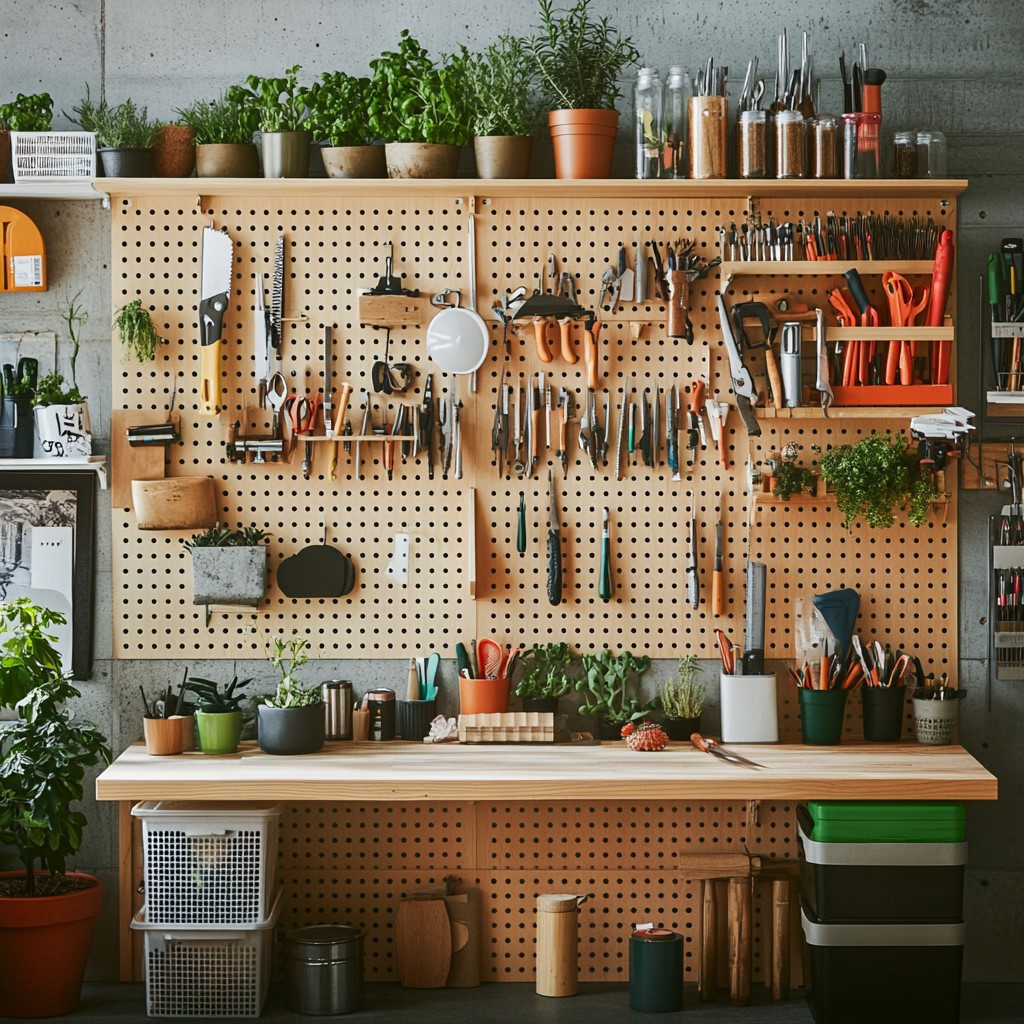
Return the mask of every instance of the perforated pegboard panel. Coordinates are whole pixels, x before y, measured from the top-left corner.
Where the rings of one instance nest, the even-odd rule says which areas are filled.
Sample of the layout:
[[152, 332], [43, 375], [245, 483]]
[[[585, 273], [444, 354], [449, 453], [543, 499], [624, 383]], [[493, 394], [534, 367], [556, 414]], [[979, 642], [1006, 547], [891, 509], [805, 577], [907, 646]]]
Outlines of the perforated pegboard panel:
[[[385, 182], [379, 196], [362, 193], [281, 201], [242, 194], [204, 197], [192, 208], [176, 200], [123, 200], [114, 211], [112, 238], [114, 308], [137, 295], [154, 309], [167, 344], [151, 367], [115, 361], [115, 393], [126, 409], [164, 409], [178, 373], [184, 445], [171, 449], [170, 475], [214, 475], [222, 521], [263, 525], [270, 531], [271, 584], [260, 617], [270, 630], [300, 629], [319, 653], [401, 658], [482, 635], [527, 643], [569, 637], [582, 648], [629, 646], [656, 656], [716, 655], [713, 625], [742, 636], [747, 556], [770, 563], [769, 657], [789, 654], [792, 594], [811, 563], [823, 585], [854, 585], [865, 597], [865, 629], [916, 631], [924, 613], [942, 659], [955, 657], [955, 502], [923, 531], [858, 532], [838, 540], [837, 514], [831, 509], [803, 508], [795, 514], [751, 506], [744, 467], [795, 433], [832, 444], [871, 429], [870, 421], [762, 420], [763, 436], [751, 451], [734, 404], [726, 429], [727, 471], [711, 446], [674, 480], [663, 453], [653, 469], [632, 455], [619, 482], [614, 479], [615, 433], [627, 375], [635, 395], [706, 379], [709, 397], [733, 398], [715, 306], [718, 272], [690, 286], [695, 344], [666, 338], [664, 303], [653, 301], [600, 314], [598, 416], [609, 436], [608, 464], [593, 469], [576, 442], [587, 390], [583, 363], [540, 363], [530, 325], [510, 336], [507, 365], [491, 307], [509, 289], [535, 286], [549, 249], [574, 278], [581, 304], [597, 308], [603, 271], [637, 241], [693, 238], [702, 256], [717, 256], [717, 228], [744, 218], [748, 198], [581, 199], [571, 188], [538, 198], [465, 191], [387, 193]], [[378, 443], [363, 445], [363, 478], [354, 479], [351, 455], [339, 454], [337, 481], [327, 479], [327, 445], [317, 445], [311, 481], [300, 476], [301, 442], [289, 465], [232, 465], [221, 462], [225, 426], [256, 404], [251, 374], [254, 274], [270, 276], [276, 236], [286, 236], [285, 315], [309, 318], [285, 324], [284, 372], [302, 389], [318, 387], [324, 324], [335, 325], [332, 380], [355, 388], [349, 416], [358, 431], [360, 399], [374, 362], [383, 355], [384, 334], [358, 324], [357, 291], [375, 285], [392, 241], [397, 271], [425, 295], [455, 287], [468, 297], [466, 222], [475, 217], [478, 309], [490, 322], [492, 349], [473, 394], [464, 377], [456, 385], [463, 407], [464, 478], [428, 479], [425, 459], [397, 461], [389, 482]], [[190, 603], [190, 561], [179, 543], [185, 533], [140, 533], [129, 511], [114, 510], [116, 655], [137, 658], [165, 657], [185, 647], [199, 659], [259, 655], [253, 638], [241, 633], [238, 615], [217, 614], [207, 627], [202, 609]], [[554, 394], [563, 386], [573, 395], [568, 477], [563, 480], [554, 438], [531, 479], [498, 473], [491, 454], [491, 429], [502, 373], [514, 383], [543, 368]], [[197, 416], [198, 353], [196, 315], [202, 226], [225, 227], [235, 241], [234, 294], [223, 355], [225, 415], [213, 422]], [[288, 600], [278, 591], [274, 571], [286, 557], [323, 539], [351, 555], [358, 575], [355, 591], [339, 600]], [[864, 211], [956, 221], [953, 201], [874, 202], [838, 199], [812, 203], [778, 199], [761, 204], [761, 216], [779, 221]], [[429, 305], [420, 326], [392, 331], [390, 357], [414, 364], [419, 376], [406, 401], [419, 402], [425, 374], [434, 373], [435, 394], [443, 398], [453, 380], [435, 371], [423, 344]], [[832, 278], [734, 279], [729, 301], [782, 294], [823, 306]], [[545, 593], [549, 467], [555, 472], [564, 565], [564, 601], [552, 609]], [[712, 617], [709, 606], [715, 519], [724, 518], [726, 600], [724, 617]], [[694, 611], [686, 601], [687, 523], [696, 509], [703, 603]], [[610, 508], [614, 594], [610, 603], [597, 598], [601, 509]], [[412, 535], [409, 585], [401, 586], [386, 572], [397, 531]], [[527, 552], [514, 551], [519, 493], [527, 499]], [[377, 424], [388, 402], [373, 395]], [[582, 327], [576, 324], [572, 344], [581, 353]]]

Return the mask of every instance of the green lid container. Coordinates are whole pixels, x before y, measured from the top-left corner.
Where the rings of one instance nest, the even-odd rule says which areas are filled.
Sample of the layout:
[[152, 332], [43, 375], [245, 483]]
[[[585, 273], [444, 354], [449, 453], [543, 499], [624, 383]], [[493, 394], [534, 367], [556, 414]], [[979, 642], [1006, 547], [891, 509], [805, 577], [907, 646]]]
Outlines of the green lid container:
[[810, 838], [817, 842], [852, 843], [959, 843], [965, 840], [966, 811], [961, 803], [932, 801], [884, 802], [858, 801], [833, 802], [809, 801], [805, 807], [814, 824]]

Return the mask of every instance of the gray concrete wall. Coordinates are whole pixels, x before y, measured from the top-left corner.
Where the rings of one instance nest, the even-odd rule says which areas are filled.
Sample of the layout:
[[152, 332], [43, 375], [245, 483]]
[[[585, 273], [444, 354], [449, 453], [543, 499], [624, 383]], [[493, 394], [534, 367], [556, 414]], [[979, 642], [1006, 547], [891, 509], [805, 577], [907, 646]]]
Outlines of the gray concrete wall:
[[[942, 0], [878, 0], [830, 5], [801, 0], [779, 7], [734, 1], [700, 8], [674, 0], [628, 5], [596, 0], [593, 7], [635, 38], [644, 63], [663, 68], [679, 62], [692, 69], [709, 57], [730, 67], [735, 98], [748, 60], [756, 54], [767, 78], [775, 65], [775, 35], [785, 25], [793, 53], [805, 28], [822, 78], [820, 109], [839, 108], [838, 52], [866, 40], [871, 62], [889, 71], [883, 99], [889, 128], [939, 128], [949, 135], [949, 176], [970, 178], [971, 186], [961, 201], [958, 248], [960, 402], [977, 409], [978, 279], [986, 251], [1004, 235], [1024, 233], [1024, 107], [1020, 102], [1020, 43], [1024, 36], [1024, 6], [1005, 0], [959, 5]], [[72, 111], [88, 83], [114, 103], [131, 97], [165, 120], [194, 99], [212, 97], [250, 73], [271, 75], [301, 63], [305, 81], [333, 68], [363, 74], [369, 57], [396, 44], [400, 28], [407, 27], [432, 51], [484, 44], [503, 31], [526, 35], [536, 21], [534, 3], [385, 0], [323, 0], [139, 3], [126, 0], [0, 0], [0, 103], [17, 92], [50, 91], [57, 111]], [[986, 702], [986, 523], [1000, 502], [992, 493], [963, 494], [960, 505], [960, 620], [961, 679], [972, 693], [964, 705], [962, 742], [1000, 778], [1000, 802], [970, 808], [967, 979], [979, 981], [1021, 981], [1024, 975], [1020, 946], [1024, 866], [1016, 829], [1024, 811], [1024, 787], [1018, 762], [1023, 699], [1014, 684], [998, 684]], [[99, 450], [109, 451], [110, 347], [109, 220], [98, 204], [24, 203], [48, 239], [51, 290], [41, 295], [0, 297], [0, 331], [60, 330], [59, 302], [80, 288], [91, 315], [78, 373], [91, 405]], [[112, 661], [110, 499], [101, 493], [97, 534], [96, 657], [93, 678], [83, 685], [85, 708], [121, 748], [138, 734], [137, 685], [179, 680], [184, 663]], [[90, 826], [79, 865], [116, 882], [116, 822], [112, 808], [89, 803]], [[394, 662], [318, 664], [323, 673], [354, 679], [357, 690], [395, 675]], [[112, 890], [98, 943], [94, 975], [112, 977], [116, 971]], [[537, 174], [551, 174], [550, 145], [539, 132]], [[629, 147], [619, 147], [617, 174], [631, 175]], [[672, 664], [661, 663], [652, 674], [652, 683], [671, 674]], [[631, 130], [628, 115], [621, 128], [625, 139]], [[54, 127], [69, 126], [59, 113]]]

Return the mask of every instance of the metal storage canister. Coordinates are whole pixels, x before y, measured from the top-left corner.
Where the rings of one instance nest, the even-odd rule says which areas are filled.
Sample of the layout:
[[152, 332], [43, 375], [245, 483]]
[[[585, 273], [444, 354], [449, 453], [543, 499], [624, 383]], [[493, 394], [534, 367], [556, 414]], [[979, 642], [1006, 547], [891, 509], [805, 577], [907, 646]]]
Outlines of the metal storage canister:
[[328, 740], [351, 740], [353, 736], [352, 709], [353, 701], [352, 683], [346, 680], [330, 680], [322, 683], [322, 696], [325, 707], [325, 735]]
[[389, 741], [395, 739], [396, 731], [396, 695], [394, 690], [382, 686], [368, 691], [366, 695], [369, 712], [369, 740], [374, 741]]
[[683, 1010], [683, 936], [663, 927], [633, 930], [629, 942], [629, 974], [630, 1008], [635, 1011], [651, 1013], [675, 1012]]
[[333, 1015], [358, 1011], [362, 1002], [364, 932], [357, 927], [346, 925], [314, 925], [291, 930], [285, 936], [286, 950], [287, 1004], [290, 1011], [315, 1015]]

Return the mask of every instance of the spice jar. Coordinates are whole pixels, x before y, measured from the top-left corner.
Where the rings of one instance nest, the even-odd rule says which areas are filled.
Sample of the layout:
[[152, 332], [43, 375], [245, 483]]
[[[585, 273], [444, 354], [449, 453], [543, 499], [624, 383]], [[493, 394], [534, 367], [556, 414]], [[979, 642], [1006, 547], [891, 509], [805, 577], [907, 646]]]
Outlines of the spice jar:
[[912, 131], [901, 131], [894, 133], [892, 147], [891, 177], [903, 179], [917, 177], [918, 170], [917, 133]]
[[836, 178], [838, 174], [837, 154], [838, 150], [838, 123], [835, 117], [828, 115], [821, 115], [809, 120], [809, 176], [816, 179], [829, 179]]
[[803, 116], [799, 110], [784, 110], [778, 112], [775, 117], [776, 160], [776, 177], [781, 179], [792, 178], [802, 178], [806, 176], [805, 141], [805, 126]]
[[918, 177], [943, 178], [947, 175], [947, 158], [946, 139], [943, 133], [939, 131], [919, 131], [916, 137], [918, 161], [917, 173]]
[[726, 177], [727, 147], [727, 99], [723, 96], [693, 96], [690, 101], [690, 135], [689, 139], [690, 177], [694, 179], [717, 179]]
[[767, 113], [762, 110], [746, 110], [739, 113], [737, 124], [737, 170], [740, 178], [764, 178], [767, 174]]

